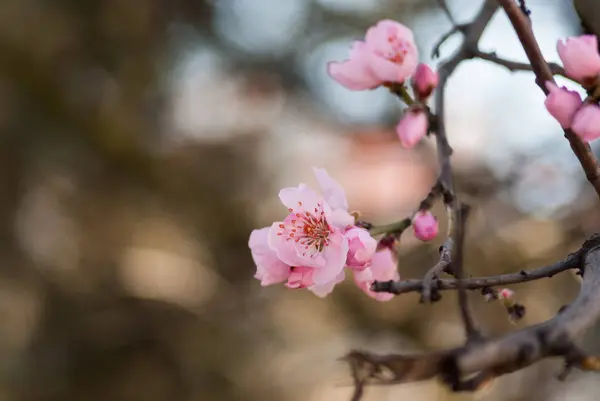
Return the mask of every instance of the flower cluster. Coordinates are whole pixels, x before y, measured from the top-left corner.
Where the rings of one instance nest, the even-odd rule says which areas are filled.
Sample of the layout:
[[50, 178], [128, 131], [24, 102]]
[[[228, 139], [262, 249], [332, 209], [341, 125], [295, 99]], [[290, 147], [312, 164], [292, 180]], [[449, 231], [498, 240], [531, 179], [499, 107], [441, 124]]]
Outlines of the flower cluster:
[[565, 70], [568, 76], [582, 85], [590, 95], [584, 103], [578, 93], [556, 85], [550, 81], [545, 83], [549, 93], [545, 101], [546, 110], [558, 121], [562, 128], [571, 130], [582, 139], [589, 142], [600, 137], [600, 109], [595, 92], [599, 89], [600, 69], [600, 55], [598, 51], [598, 38], [593, 35], [584, 35], [577, 37], [571, 37], [564, 41], [559, 41], [557, 45], [558, 54], [564, 65]]
[[[349, 59], [342, 62], [329, 62], [328, 67], [328, 72], [331, 77], [350, 90], [366, 90], [384, 86], [405, 92], [410, 106], [396, 127], [397, 133], [402, 144], [406, 148], [412, 148], [427, 134], [429, 126], [427, 108], [423, 105], [437, 86], [439, 79], [438, 74], [426, 65], [418, 63], [418, 53], [413, 34], [409, 28], [397, 22], [389, 20], [383, 20], [367, 30], [364, 41], [355, 41], [351, 47]], [[416, 99], [416, 103], [406, 92], [405, 81], [411, 77], [411, 85]]]
[[349, 213], [345, 192], [338, 182], [331, 178], [324, 169], [313, 168], [322, 191], [322, 196], [303, 183], [296, 187], [282, 189], [279, 194], [280, 201], [287, 207], [288, 214], [283, 221], [273, 223], [270, 227], [255, 230], [250, 234], [249, 245], [257, 270], [255, 277], [265, 286], [284, 282], [288, 288], [306, 288], [322, 298], [327, 295], [345, 278], [345, 269], [351, 270], [354, 275], [354, 280], [358, 287], [377, 300], [386, 301], [392, 298], [392, 294], [371, 292], [370, 287], [373, 281], [400, 280], [393, 254], [390, 249], [377, 250], [377, 242], [366, 229], [356, 226], [354, 217]]

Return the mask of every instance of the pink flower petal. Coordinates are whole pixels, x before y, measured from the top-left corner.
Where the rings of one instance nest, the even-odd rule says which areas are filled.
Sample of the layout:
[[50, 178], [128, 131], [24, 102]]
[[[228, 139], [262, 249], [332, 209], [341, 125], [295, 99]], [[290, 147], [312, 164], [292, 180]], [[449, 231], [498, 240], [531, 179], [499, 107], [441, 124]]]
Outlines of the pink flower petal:
[[568, 90], [565, 88], [560, 88], [550, 81], [546, 81], [545, 85], [549, 92], [544, 104], [549, 113], [558, 121], [562, 128], [570, 128], [575, 114], [582, 104], [581, 96], [577, 92]]
[[313, 170], [316, 177], [321, 188], [325, 201], [330, 205], [332, 209], [348, 209], [348, 205], [345, 192], [341, 185], [329, 175], [325, 169], [321, 168], [313, 167]]
[[353, 227], [346, 232], [345, 235], [349, 243], [349, 250], [346, 262], [348, 267], [362, 269], [368, 264], [375, 253], [377, 246], [377, 242], [370, 234], [367, 230], [357, 227]]
[[279, 194], [279, 197], [282, 203], [289, 209], [296, 211], [306, 210], [311, 211], [319, 207], [319, 203], [321, 202], [321, 197], [313, 190], [304, 184], [301, 184], [297, 187], [291, 187], [282, 189]]
[[329, 62], [327, 66], [327, 71], [330, 76], [344, 86], [351, 90], [367, 90], [376, 88], [382, 84], [372, 73], [367, 63], [368, 62], [365, 43], [356, 41], [353, 45], [350, 52], [350, 58], [343, 62]]
[[329, 236], [329, 245], [325, 247], [320, 253], [325, 262], [323, 265], [316, 268], [313, 274], [313, 280], [315, 284], [323, 284], [332, 280], [343, 270], [348, 252], [348, 241], [340, 232], [336, 232]]
[[396, 127], [396, 131], [402, 146], [407, 149], [411, 149], [423, 138], [427, 135], [429, 124], [427, 115], [424, 110], [407, 110], [406, 112]]
[[290, 273], [290, 266], [286, 264], [277, 258], [276, 252], [271, 249], [268, 245], [268, 238], [269, 226], [261, 229], [253, 230], [250, 236], [249, 242], [249, 246], [251, 250], [252, 257], [257, 267], [255, 278], [261, 281], [261, 285], [266, 286], [282, 282], [286, 280]]
[[379, 301], [390, 301], [395, 295], [388, 293], [371, 291], [370, 286], [375, 281], [379, 281], [400, 280], [400, 276], [397, 269], [392, 252], [388, 249], [385, 249], [379, 252], [376, 252], [372, 259], [370, 266], [363, 270], [354, 270], [354, 276], [355, 282], [359, 288], [365, 292], [366, 294]]
[[566, 70], [567, 74], [571, 77], [581, 82], [587, 79], [594, 78], [600, 73], [600, 55], [598, 52], [598, 43], [596, 35], [583, 35], [581, 36], [568, 38], [564, 41], [561, 40], [557, 42], [557, 50]]
[[593, 104], [586, 104], [577, 112], [573, 120], [572, 129], [575, 134], [585, 141], [589, 142], [594, 140], [600, 138], [600, 106]]
[[308, 288], [309, 290], [319, 297], [324, 297], [331, 293], [335, 285], [343, 281], [345, 277], [345, 272], [342, 270], [334, 279], [326, 283], [322, 284], [314, 285]]

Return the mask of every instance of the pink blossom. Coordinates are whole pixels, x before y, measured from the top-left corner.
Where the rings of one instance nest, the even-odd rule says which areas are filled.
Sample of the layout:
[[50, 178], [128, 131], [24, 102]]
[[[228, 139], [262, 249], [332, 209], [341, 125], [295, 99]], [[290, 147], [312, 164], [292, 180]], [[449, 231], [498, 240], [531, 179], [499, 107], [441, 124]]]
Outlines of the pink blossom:
[[559, 87], [550, 81], [546, 81], [545, 85], [549, 92], [549, 93], [545, 101], [545, 106], [549, 113], [558, 121], [562, 128], [566, 129], [571, 127], [575, 114], [582, 104], [582, 100], [580, 96], [577, 92], [569, 90], [563, 87]]
[[362, 269], [368, 264], [375, 253], [377, 246], [377, 241], [371, 236], [367, 230], [357, 227], [353, 227], [348, 230], [345, 235], [349, 243], [349, 250], [346, 262], [346, 266], [357, 269]]
[[431, 212], [427, 211], [418, 211], [413, 219], [413, 227], [414, 233], [416, 238], [423, 241], [428, 241], [433, 239], [437, 236], [439, 228], [437, 219]]
[[403, 147], [409, 149], [413, 148], [423, 137], [425, 137], [428, 131], [428, 118], [426, 112], [422, 109], [409, 109], [401, 119], [396, 128], [396, 131]]
[[598, 52], [598, 41], [596, 35], [582, 35], [582, 36], [566, 38], [566, 41], [559, 40], [557, 43], [557, 49], [559, 56], [563, 63], [567, 74], [571, 77], [580, 82], [590, 78], [595, 78], [600, 72], [600, 55]]
[[600, 137], [600, 106], [593, 104], [586, 104], [577, 112], [573, 120], [572, 127], [573, 132], [585, 141], [589, 142]]
[[283, 221], [273, 223], [269, 231], [268, 242], [270, 248], [274, 250], [281, 261], [290, 266], [301, 266], [313, 268], [312, 281], [316, 286], [329, 283], [337, 278], [343, 270], [349, 248], [348, 240], [343, 233], [354, 224], [354, 218], [348, 213], [346, 197], [342, 187], [328, 175], [324, 169], [313, 168], [322, 189], [323, 197], [304, 184], [294, 187], [282, 189], [279, 194], [280, 200], [288, 208], [289, 214]]
[[400, 280], [400, 275], [399, 275], [392, 251], [388, 249], [383, 250], [375, 253], [369, 266], [362, 270], [354, 270], [354, 277], [356, 285], [367, 294], [379, 301], [388, 301], [394, 297], [393, 294], [382, 292], [375, 292], [370, 289], [371, 286], [374, 281], [379, 281]]
[[385, 83], [402, 83], [415, 71], [418, 60], [418, 53], [412, 31], [402, 24], [389, 20], [383, 20], [367, 30], [365, 41], [355, 41], [351, 49], [349, 59], [343, 62], [329, 62], [327, 68], [330, 76], [344, 86], [352, 90], [361, 90], [372, 89]]
[[270, 228], [265, 226], [265, 228], [253, 230], [250, 236], [249, 245], [253, 259], [257, 267], [257, 271], [254, 277], [261, 281], [261, 286], [266, 286], [279, 283], [287, 280], [290, 275], [290, 266], [278, 259], [276, 253], [268, 245], [268, 235]]
[[433, 91], [437, 86], [439, 82], [439, 75], [434, 71], [426, 64], [421, 63], [417, 66], [416, 71], [411, 80], [413, 89], [418, 99], [422, 101], [426, 99], [431, 95]]

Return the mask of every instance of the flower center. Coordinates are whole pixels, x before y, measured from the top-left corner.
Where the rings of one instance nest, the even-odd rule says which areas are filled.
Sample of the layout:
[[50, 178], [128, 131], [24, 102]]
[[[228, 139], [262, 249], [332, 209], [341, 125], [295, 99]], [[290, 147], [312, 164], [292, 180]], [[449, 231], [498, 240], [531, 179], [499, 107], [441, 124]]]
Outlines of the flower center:
[[400, 39], [395, 35], [389, 35], [387, 39], [389, 46], [388, 51], [383, 52], [382, 56], [388, 60], [395, 63], [399, 64], [403, 63], [405, 57], [408, 52], [408, 47], [406, 42]]
[[282, 224], [279, 225], [281, 230], [277, 234], [285, 237], [287, 241], [293, 241], [306, 250], [301, 254], [305, 257], [307, 253], [318, 252], [322, 252], [324, 248], [330, 244], [329, 235], [333, 232], [333, 228], [328, 224], [323, 208], [322, 203], [318, 203], [316, 208], [312, 211], [303, 210], [302, 202], [298, 202], [299, 207], [296, 211], [292, 208], [288, 209], [291, 213]]

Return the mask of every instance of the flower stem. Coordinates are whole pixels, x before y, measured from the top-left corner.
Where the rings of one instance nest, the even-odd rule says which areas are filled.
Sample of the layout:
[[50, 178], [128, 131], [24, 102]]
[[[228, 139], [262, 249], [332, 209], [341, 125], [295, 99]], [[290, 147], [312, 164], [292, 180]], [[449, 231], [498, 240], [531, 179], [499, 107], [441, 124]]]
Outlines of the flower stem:
[[406, 218], [404, 219], [387, 225], [375, 226], [369, 230], [371, 235], [374, 236], [382, 234], [400, 234], [409, 227], [411, 226], [412, 222], [410, 218]]
[[393, 83], [388, 86], [388, 87], [391, 92], [395, 94], [403, 100], [408, 106], [412, 106], [416, 103], [414, 99], [412, 98], [408, 92], [404, 83]]

